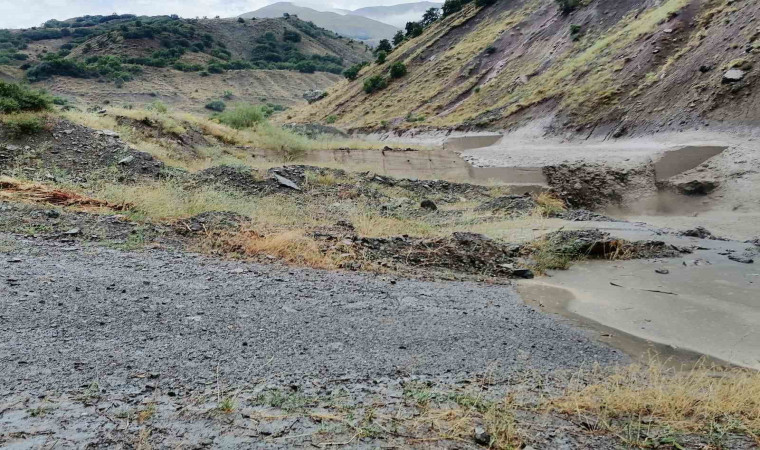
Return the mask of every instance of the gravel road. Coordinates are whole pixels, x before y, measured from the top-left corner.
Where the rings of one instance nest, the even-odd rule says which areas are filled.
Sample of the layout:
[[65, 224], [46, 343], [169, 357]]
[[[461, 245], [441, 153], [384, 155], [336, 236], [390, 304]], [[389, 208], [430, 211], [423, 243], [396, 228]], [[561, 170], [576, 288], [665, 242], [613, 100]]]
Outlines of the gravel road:
[[[595, 362], [610, 364], [629, 361], [624, 355], [593, 340], [589, 334], [522, 304], [511, 286], [453, 282], [423, 282], [378, 275], [333, 272], [218, 260], [197, 255], [156, 250], [128, 253], [97, 246], [26, 240], [0, 233], [0, 409], [0, 448], [125, 448], [205, 448], [273, 448], [314, 447], [314, 437], [326, 429], [320, 420], [283, 418], [252, 422], [250, 408], [231, 414], [214, 414], [221, 396], [235, 389], [237, 406], [256, 404], [269, 388], [330, 398], [337, 392], [349, 393], [360, 405], [383, 401], [402, 402], [404, 383], [417, 380], [454, 386], [488, 373], [497, 377], [550, 376], [557, 369], [572, 369]], [[360, 449], [389, 444], [383, 441], [353, 443]], [[590, 445], [581, 434], [577, 446]]]
[[138, 253], [125, 253], [100, 247], [68, 247], [64, 244], [27, 241], [1, 235], [6, 251], [1, 258], [0, 361], [5, 369], [0, 374], [3, 392], [31, 389], [66, 389], [94, 381], [116, 387], [125, 384], [134, 373], [160, 373], [162, 383], [189, 383], [215, 379], [219, 370], [229, 381], [244, 381], [251, 377], [341, 377], [410, 374], [465, 376], [491, 367], [506, 372], [528, 368], [544, 371], [577, 367], [595, 360], [607, 364], [625, 359], [616, 351], [595, 342], [586, 334], [522, 304], [511, 287], [468, 283], [395, 280], [383, 277], [214, 260], [201, 256], [155, 250]]

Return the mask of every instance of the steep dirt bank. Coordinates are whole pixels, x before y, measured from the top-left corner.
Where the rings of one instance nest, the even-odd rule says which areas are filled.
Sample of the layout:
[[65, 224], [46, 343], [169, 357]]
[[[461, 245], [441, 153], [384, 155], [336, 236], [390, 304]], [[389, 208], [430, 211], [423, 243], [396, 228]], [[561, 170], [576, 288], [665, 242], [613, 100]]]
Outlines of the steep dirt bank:
[[509, 129], [546, 117], [557, 134], [569, 131], [600, 137], [616, 137], [721, 126], [757, 126], [760, 119], [757, 97], [758, 35], [754, 21], [760, 11], [760, 5], [753, 1], [695, 0], [598, 0], [584, 2], [569, 14], [561, 12], [554, 0], [499, 2], [483, 9], [471, 5], [431, 25], [422, 36], [405, 42], [389, 56], [389, 63], [404, 62], [410, 73], [377, 93], [366, 94], [362, 84], [371, 77], [386, 74], [388, 65], [376, 65], [364, 70], [357, 81], [338, 83], [329, 97], [293, 116], [299, 121], [321, 121], [330, 116], [344, 128], [368, 130], [423, 128], [442, 129]]

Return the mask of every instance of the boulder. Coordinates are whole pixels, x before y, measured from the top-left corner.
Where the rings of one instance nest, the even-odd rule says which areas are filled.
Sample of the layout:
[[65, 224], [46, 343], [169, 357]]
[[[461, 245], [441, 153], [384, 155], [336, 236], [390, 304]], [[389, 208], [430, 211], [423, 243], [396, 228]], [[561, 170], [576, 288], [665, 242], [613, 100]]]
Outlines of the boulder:
[[746, 74], [745, 70], [735, 69], [731, 69], [724, 73], [723, 78], [723, 83], [733, 83], [737, 82], [742, 81]]

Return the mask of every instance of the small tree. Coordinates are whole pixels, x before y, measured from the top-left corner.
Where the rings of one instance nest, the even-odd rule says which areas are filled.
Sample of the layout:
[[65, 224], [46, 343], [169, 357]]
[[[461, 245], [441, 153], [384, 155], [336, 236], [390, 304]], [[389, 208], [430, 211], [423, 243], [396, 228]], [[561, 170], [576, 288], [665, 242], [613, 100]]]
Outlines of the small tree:
[[406, 33], [406, 38], [414, 38], [419, 36], [423, 33], [424, 29], [421, 23], [417, 22], [408, 22], [405, 27]]
[[245, 23], [245, 19], [241, 17], [240, 16], [237, 20], [238, 23]]
[[385, 52], [386, 54], [390, 53], [393, 49], [393, 47], [388, 39], [382, 39], [379, 43], [375, 50], [376, 55], [380, 53], [378, 52]]
[[437, 8], [429, 8], [424, 14], [422, 20], [422, 25], [426, 27], [430, 25], [436, 21], [440, 18], [440, 10]]
[[397, 47], [398, 46], [405, 40], [404, 32], [400, 30], [394, 35], [393, 40], [393, 45]]
[[381, 65], [385, 63], [387, 58], [387, 53], [383, 51], [381, 51], [377, 53], [377, 57], [376, 62], [378, 65]]
[[461, 10], [463, 6], [462, 2], [459, 0], [445, 0], [443, 5], [442, 10], [443, 17], [446, 17]]
[[401, 78], [407, 74], [407, 68], [404, 63], [399, 61], [392, 64], [390, 68], [390, 76], [395, 79]]

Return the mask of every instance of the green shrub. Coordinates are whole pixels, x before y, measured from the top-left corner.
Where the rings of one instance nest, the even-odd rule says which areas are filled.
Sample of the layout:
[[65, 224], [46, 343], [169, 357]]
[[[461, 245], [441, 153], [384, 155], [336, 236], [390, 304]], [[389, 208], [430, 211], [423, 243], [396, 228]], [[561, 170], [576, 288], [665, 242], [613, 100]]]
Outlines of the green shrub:
[[399, 61], [392, 64], [390, 68], [390, 76], [395, 79], [401, 78], [407, 74], [407, 68], [404, 63]]
[[575, 10], [580, 4], [580, 0], [555, 0], [557, 3], [561, 11], [565, 14], [567, 14]]
[[388, 83], [387, 79], [380, 75], [376, 75], [365, 80], [364, 85], [364, 90], [367, 94], [371, 94], [387, 87]]
[[220, 123], [222, 123], [236, 129], [241, 129], [250, 128], [266, 121], [267, 114], [261, 106], [251, 105], [240, 105], [232, 109], [224, 111], [216, 116]]
[[570, 30], [571, 38], [573, 41], [578, 41], [580, 38], [582, 34], [582, 27], [579, 25], [575, 24], [571, 24], [570, 26]]
[[226, 105], [224, 101], [220, 100], [214, 100], [205, 105], [205, 108], [214, 111], [218, 112], [222, 112], [226, 109]]
[[497, 0], [475, 0], [475, 5], [478, 7], [485, 7], [490, 6], [496, 3]]
[[40, 91], [35, 91], [23, 86], [17, 84], [0, 81], [0, 113], [11, 113], [27, 111], [42, 111], [50, 108], [52, 100], [48, 95]]
[[334, 124], [337, 120], [338, 119], [336, 115], [330, 115], [326, 117], [325, 122], [328, 124]]
[[45, 117], [36, 114], [26, 113], [19, 113], [6, 116], [1, 119], [8, 133], [15, 138], [38, 133], [45, 127]]
[[283, 41], [288, 42], [296, 43], [301, 42], [302, 39], [300, 34], [294, 31], [289, 30], [285, 30], [283, 34]]
[[376, 62], [378, 65], [384, 64], [386, 61], [387, 57], [387, 53], [382, 51], [381, 51], [377, 53], [377, 57]]
[[369, 64], [368, 62], [361, 62], [363, 63], [356, 64], [347, 69], [343, 73], [344, 77], [351, 81], [353, 81], [357, 79], [361, 69]]
[[168, 112], [168, 108], [167, 105], [160, 101], [156, 100], [147, 106], [147, 109], [154, 111], [161, 114], [164, 114]]

